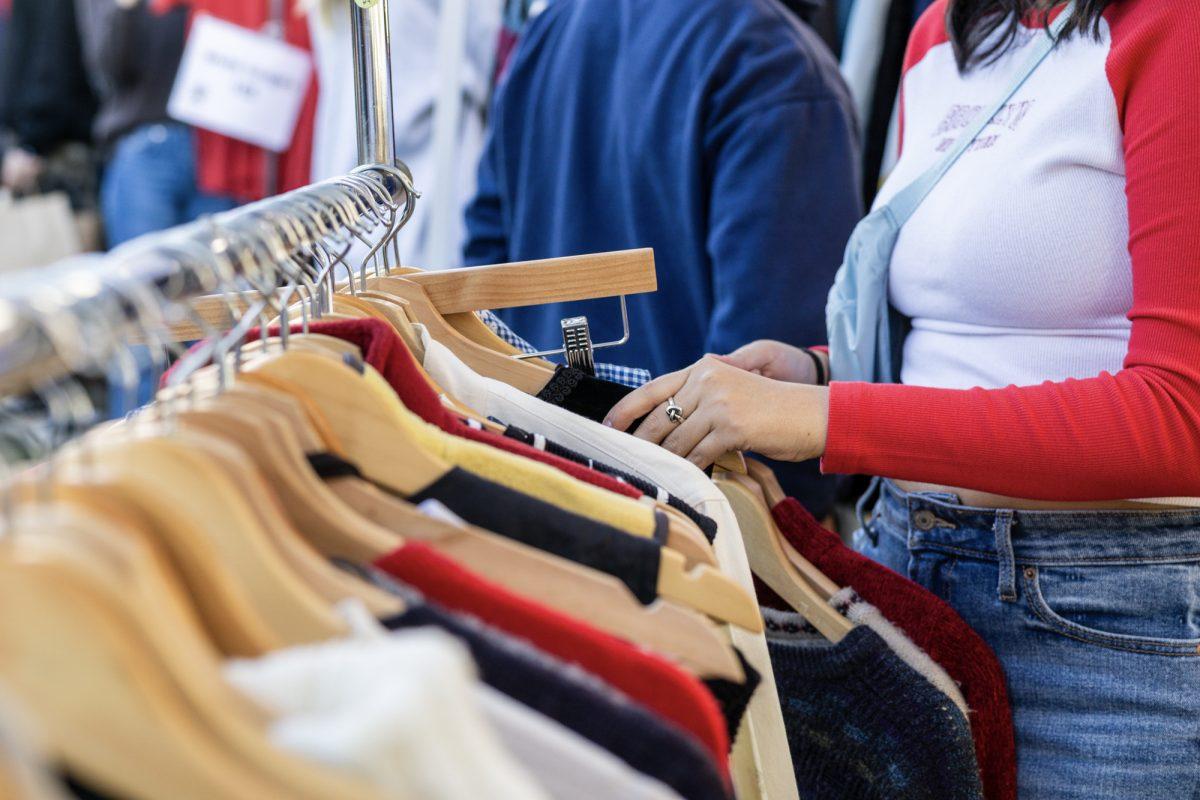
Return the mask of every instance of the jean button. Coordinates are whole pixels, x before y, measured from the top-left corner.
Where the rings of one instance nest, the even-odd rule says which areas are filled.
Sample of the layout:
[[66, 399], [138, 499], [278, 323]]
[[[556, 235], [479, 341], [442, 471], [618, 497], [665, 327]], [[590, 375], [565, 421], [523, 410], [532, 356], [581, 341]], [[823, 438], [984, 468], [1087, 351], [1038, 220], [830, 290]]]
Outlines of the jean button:
[[913, 523], [917, 529], [926, 532], [930, 531], [937, 525], [937, 517], [932, 511], [925, 509], [917, 510], [913, 515]]

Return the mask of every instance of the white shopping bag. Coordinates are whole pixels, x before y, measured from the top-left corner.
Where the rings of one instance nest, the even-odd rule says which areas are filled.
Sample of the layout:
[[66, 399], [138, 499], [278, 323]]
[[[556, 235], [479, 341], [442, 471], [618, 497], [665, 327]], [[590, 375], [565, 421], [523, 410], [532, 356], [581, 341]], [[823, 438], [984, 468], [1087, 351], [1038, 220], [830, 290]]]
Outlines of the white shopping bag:
[[6, 191], [0, 191], [0, 273], [22, 270], [28, 268], [45, 266], [82, 252], [85, 244], [66, 193], [54, 193], [15, 199]]
[[194, 21], [168, 106], [171, 118], [280, 153], [291, 144], [297, 122], [313, 73], [312, 58], [306, 51], [261, 33], [206, 15], [199, 15]]

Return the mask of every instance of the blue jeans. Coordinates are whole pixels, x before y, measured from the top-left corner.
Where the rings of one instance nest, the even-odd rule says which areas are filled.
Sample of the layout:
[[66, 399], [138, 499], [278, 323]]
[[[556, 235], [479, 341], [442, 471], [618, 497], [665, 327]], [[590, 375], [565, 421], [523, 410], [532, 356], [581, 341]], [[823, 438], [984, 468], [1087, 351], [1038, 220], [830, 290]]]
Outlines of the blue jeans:
[[1200, 799], [1200, 510], [1062, 512], [995, 511], [962, 506], [955, 495], [908, 494], [884, 480], [871, 520], [855, 535], [855, 546], [863, 553], [930, 590], [949, 603], [991, 645], [1006, 671], [1017, 736], [1019, 796], [1028, 800], [1125, 800], [1135, 798]]
[[139, 236], [190, 222], [204, 215], [228, 210], [238, 205], [234, 199], [203, 193], [197, 186], [194, 134], [190, 128], [180, 123], [146, 125], [132, 131], [119, 140], [106, 168], [101, 189], [101, 204], [109, 245], [114, 247]]

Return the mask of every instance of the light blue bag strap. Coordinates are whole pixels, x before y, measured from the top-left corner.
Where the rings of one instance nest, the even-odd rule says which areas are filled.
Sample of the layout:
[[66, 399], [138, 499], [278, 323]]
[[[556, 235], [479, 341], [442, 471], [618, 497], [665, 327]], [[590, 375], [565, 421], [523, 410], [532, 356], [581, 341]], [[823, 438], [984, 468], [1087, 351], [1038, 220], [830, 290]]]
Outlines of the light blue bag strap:
[[1077, 0], [1071, 0], [1048, 30], [1048, 35], [1039, 37], [1028, 63], [1001, 98], [964, 132], [944, 158], [890, 200], [885, 207], [898, 228], [906, 223], [936, 185], [976, 140], [1032, 75], [1053, 50], [1058, 39], [1071, 17]]

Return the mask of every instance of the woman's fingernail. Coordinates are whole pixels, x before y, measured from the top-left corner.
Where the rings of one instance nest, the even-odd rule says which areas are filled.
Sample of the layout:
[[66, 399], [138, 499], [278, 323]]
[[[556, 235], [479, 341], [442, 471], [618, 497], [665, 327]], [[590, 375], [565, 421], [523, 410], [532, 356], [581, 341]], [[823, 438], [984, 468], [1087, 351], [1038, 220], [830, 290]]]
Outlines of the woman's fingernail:
[[604, 418], [603, 425], [610, 428], [613, 427], [612, 420], [608, 418]]

